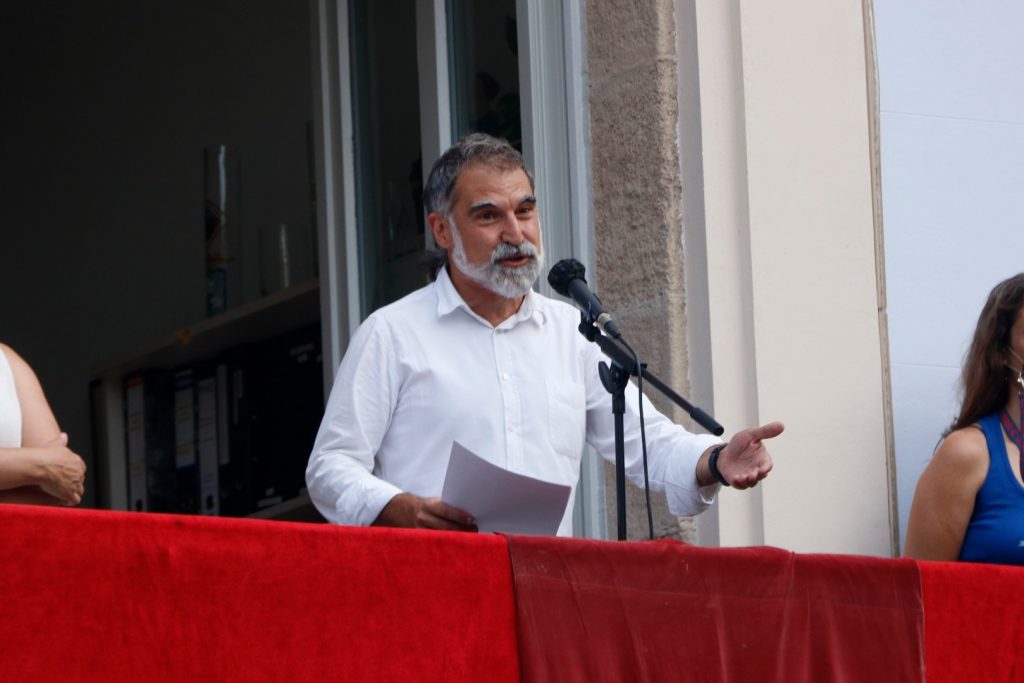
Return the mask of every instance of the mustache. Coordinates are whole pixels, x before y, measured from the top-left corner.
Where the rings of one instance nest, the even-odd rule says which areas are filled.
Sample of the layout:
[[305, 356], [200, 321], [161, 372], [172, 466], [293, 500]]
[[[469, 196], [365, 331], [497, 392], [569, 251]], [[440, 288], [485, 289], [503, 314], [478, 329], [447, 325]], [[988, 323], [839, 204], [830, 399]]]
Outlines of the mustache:
[[538, 255], [538, 251], [534, 244], [528, 241], [524, 241], [520, 245], [516, 245], [506, 242], [500, 243], [493, 251], [491, 257], [491, 263], [496, 264], [501, 260], [512, 258], [529, 258], [536, 259]]

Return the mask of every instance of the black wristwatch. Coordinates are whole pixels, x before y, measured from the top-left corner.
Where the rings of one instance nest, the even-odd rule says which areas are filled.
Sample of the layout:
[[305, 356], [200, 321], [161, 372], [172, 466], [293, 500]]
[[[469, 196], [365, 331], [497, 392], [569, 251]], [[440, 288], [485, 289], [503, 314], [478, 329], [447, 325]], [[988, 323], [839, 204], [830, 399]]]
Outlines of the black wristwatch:
[[730, 485], [721, 473], [718, 467], [718, 460], [720, 452], [728, 445], [726, 444], [719, 444], [713, 448], [709, 456], [708, 463], [709, 468], [712, 475], [718, 482], [724, 486], [729, 487]]

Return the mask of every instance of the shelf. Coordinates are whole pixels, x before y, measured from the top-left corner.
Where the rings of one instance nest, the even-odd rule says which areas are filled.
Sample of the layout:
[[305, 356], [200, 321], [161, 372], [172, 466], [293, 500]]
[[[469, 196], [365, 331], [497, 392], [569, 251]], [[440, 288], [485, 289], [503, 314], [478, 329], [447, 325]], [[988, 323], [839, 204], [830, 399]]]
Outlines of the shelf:
[[319, 284], [317, 280], [310, 280], [238, 307], [163, 336], [145, 345], [128, 358], [106, 367], [95, 374], [102, 376], [120, 376], [142, 368], [171, 368], [214, 355], [221, 350], [244, 343], [262, 340], [301, 326], [317, 322], [320, 318]]
[[[320, 292], [318, 280], [311, 280], [243, 305], [162, 336], [138, 348], [135, 352], [108, 365], [95, 373], [95, 379], [90, 386], [93, 421], [98, 502], [112, 509], [124, 510], [129, 508], [126, 434], [124, 377], [138, 370], [149, 369], [171, 370], [212, 359], [228, 349], [271, 339], [320, 322]], [[306, 495], [254, 513], [257, 518], [301, 521], [324, 521]]]
[[259, 511], [246, 516], [250, 518], [283, 521], [315, 522], [327, 522], [312, 503], [307, 493]]

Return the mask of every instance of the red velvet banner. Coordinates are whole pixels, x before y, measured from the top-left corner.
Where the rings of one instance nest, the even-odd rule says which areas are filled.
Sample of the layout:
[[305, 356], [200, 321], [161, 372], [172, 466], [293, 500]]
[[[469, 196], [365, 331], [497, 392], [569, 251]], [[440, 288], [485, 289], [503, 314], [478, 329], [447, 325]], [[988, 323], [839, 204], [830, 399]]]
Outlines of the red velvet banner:
[[356, 528], [248, 520], [2, 506], [0, 517], [0, 679], [7, 681], [146, 681], [473, 681], [518, 679], [513, 589], [505, 539], [494, 536]]
[[553, 681], [731, 680], [738, 681], [920, 681], [925, 661], [929, 683], [972, 681], [1024, 681], [1024, 568], [840, 556], [798, 555], [774, 549], [704, 549], [671, 542], [628, 543], [441, 533], [162, 515], [0, 506], [0, 680], [21, 681], [518, 681]]
[[923, 681], [924, 668], [922, 602], [916, 562], [844, 556], [800, 555], [774, 549], [702, 549], [671, 542], [619, 543], [526, 537], [509, 537], [516, 586], [521, 665], [524, 681], [672, 681], [676, 680], [813, 682], [826, 681]]
[[962, 683], [966, 681], [1005, 682], [1024, 680], [1024, 568], [966, 563], [920, 562], [922, 589], [926, 605], [925, 618], [925, 632], [927, 679], [929, 683]]

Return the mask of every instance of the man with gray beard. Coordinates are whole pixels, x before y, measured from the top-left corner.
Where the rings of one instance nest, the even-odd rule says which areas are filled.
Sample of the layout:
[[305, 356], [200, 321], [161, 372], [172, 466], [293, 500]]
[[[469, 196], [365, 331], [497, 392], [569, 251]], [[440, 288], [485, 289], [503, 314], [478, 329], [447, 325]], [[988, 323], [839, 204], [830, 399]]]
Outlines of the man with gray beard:
[[[472, 134], [445, 152], [432, 167], [424, 192], [427, 221], [438, 249], [430, 256], [434, 282], [373, 313], [357, 330], [339, 369], [305, 475], [311, 499], [328, 521], [345, 524], [379, 525], [475, 531], [471, 514], [444, 504], [439, 498], [453, 441], [511, 472], [570, 486], [573, 492], [557, 533], [571, 536], [572, 505], [585, 441], [611, 461], [615, 450], [611, 397], [598, 379], [599, 349], [578, 333], [579, 312], [572, 306], [539, 295], [531, 289], [544, 264], [533, 179], [518, 152], [507, 143], [483, 134]], [[780, 422], [743, 430], [724, 445], [714, 436], [692, 434], [665, 418], [643, 398], [651, 489], [665, 491], [671, 512], [687, 516], [705, 510], [722, 484], [744, 489], [754, 485], [770, 471], [773, 461], [761, 441], [782, 432]], [[624, 422], [627, 476], [642, 486], [641, 442], [637, 387], [628, 385]]]

